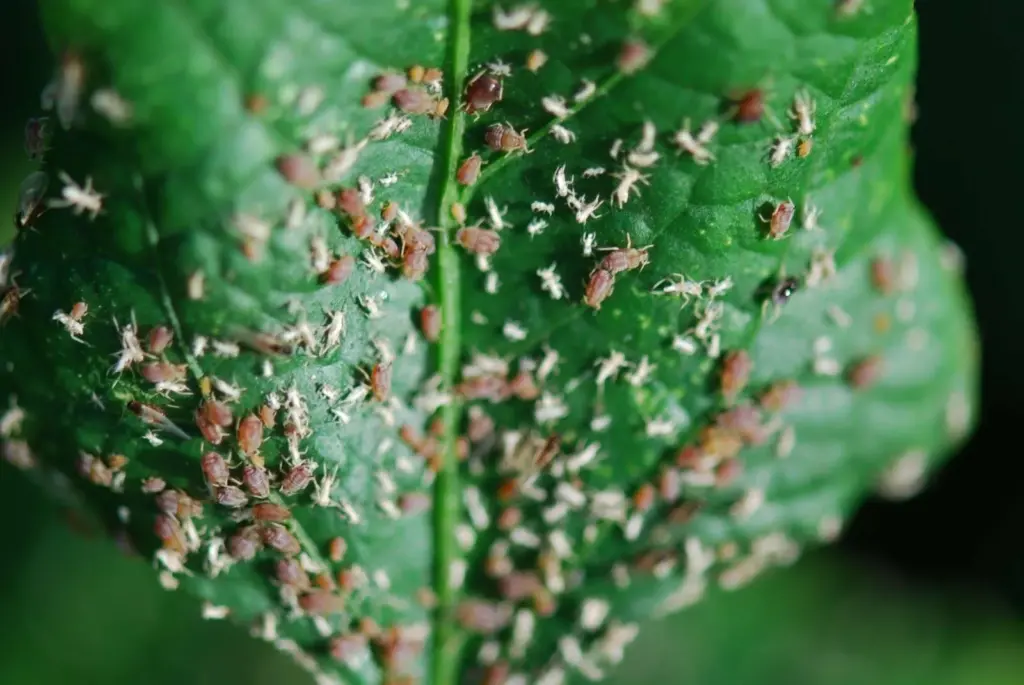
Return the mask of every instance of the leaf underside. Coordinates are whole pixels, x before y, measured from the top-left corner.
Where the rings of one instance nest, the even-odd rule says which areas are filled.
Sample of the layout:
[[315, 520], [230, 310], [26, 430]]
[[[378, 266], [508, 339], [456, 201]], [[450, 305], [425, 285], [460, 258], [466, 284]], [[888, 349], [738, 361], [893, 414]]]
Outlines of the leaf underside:
[[[466, 0], [384, 3], [47, 0], [44, 23], [60, 55], [53, 139], [42, 166], [50, 180], [47, 198], [16, 239], [1, 336], [4, 455], [101, 519], [125, 543], [153, 560], [163, 583], [201, 596], [209, 616], [229, 616], [289, 652], [324, 682], [545, 682], [598, 677], [619, 658], [639, 619], [693, 604], [710, 582], [736, 588], [769, 566], [792, 562], [803, 546], [833, 539], [857, 502], [869, 492], [906, 497], [965, 434], [972, 420], [977, 352], [955, 248], [943, 243], [909, 192], [907, 134], [917, 41], [911, 2], [828, 4], [806, 0], [565, 1], [499, 9]], [[255, 497], [235, 509], [217, 504], [199, 461], [211, 449], [224, 457], [238, 482], [245, 467], [262, 462], [272, 477], [270, 503], [283, 505], [305, 579], [286, 581], [278, 566], [289, 555], [264, 546], [251, 561], [234, 560], [225, 546], [250, 526]], [[376, 76], [417, 66], [442, 68], [444, 85], [409, 84], [414, 96], [450, 99], [445, 118], [363, 105]], [[395, 236], [406, 220], [437, 228], [427, 278], [415, 281], [371, 244], [391, 235], [400, 251], [415, 249]], [[584, 302], [589, 282], [613, 248], [629, 246], [648, 263], [613, 274], [614, 287], [597, 309]], [[482, 261], [458, 244], [457, 204], [483, 229], [501, 228], [498, 252]], [[482, 72], [504, 73], [502, 99], [485, 112], [464, 112], [465, 85]], [[361, 188], [379, 234], [361, 239], [352, 215], [332, 207], [340, 190]], [[201, 515], [174, 511], [182, 539], [154, 532], [158, 514], [174, 490], [201, 503]], [[233, 422], [216, 446], [194, 418], [209, 399], [229, 406]], [[243, 449], [237, 424], [266, 406], [277, 410], [257, 451]], [[526, 132], [529, 152], [488, 150], [484, 134], [498, 122]], [[59, 201], [69, 186], [58, 174], [101, 195], [101, 211]], [[356, 266], [342, 283], [324, 283], [324, 247], [328, 261], [350, 255]], [[433, 344], [418, 329], [425, 305], [439, 306], [444, 325]], [[311, 486], [285, 495], [285, 474], [303, 463], [315, 472]], [[485, 162], [476, 184], [461, 186], [455, 170], [473, 152]], [[778, 240], [769, 236], [772, 211], [792, 201], [793, 223]], [[764, 113], [745, 122], [737, 103], [754, 90], [764, 95]], [[162, 325], [175, 335], [162, 354], [148, 353], [149, 334]], [[162, 359], [183, 376], [175, 387], [150, 382]], [[791, 113], [798, 96], [813, 104], [811, 133]], [[546, 96], [563, 96], [567, 110], [558, 120], [541, 105]], [[125, 359], [125, 334], [138, 337], [146, 358]], [[314, 617], [310, 602], [330, 596], [339, 610]], [[554, 176], [560, 166], [572, 192], [559, 197]], [[695, 140], [680, 147], [685, 119]], [[665, 293], [689, 282], [693, 295]]]

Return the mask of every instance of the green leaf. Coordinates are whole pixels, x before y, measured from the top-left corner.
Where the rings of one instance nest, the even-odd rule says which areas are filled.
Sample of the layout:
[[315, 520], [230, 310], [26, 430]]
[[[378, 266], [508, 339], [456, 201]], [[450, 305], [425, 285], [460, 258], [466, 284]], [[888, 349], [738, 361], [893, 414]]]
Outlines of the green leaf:
[[[568, 672], [595, 679], [619, 658], [639, 619], [698, 601], [708, 582], [732, 588], [798, 555], [802, 546], [834, 538], [858, 500], [874, 488], [889, 496], [909, 496], [971, 425], [977, 354], [954, 248], [941, 243], [909, 192], [906, 142], [916, 27], [910, 2], [865, 5], [727, 0], [603, 4], [569, 0], [512, 8], [461, 0], [389, 4], [263, 1], [236, 8], [197, 1], [48, 0], [42, 11], [56, 51], [62, 52], [47, 205], [17, 236], [2, 339], [6, 453], [93, 512], [159, 566], [164, 586], [181, 586], [289, 652], [326, 682], [381, 682], [407, 675], [442, 684], [507, 670], [531, 682], [556, 683]], [[280, 581], [281, 553], [265, 548], [251, 561], [235, 561], [223, 547], [247, 528], [242, 511], [217, 504], [199, 462], [213, 448], [228, 460], [237, 481], [247, 466], [263, 461], [274, 479], [270, 502], [288, 507], [303, 569], [343, 599], [338, 612], [315, 619], [302, 610], [325, 596]], [[375, 76], [416, 66], [444, 68], [443, 86], [410, 84], [407, 105], [429, 97], [430, 116], [368, 106]], [[332, 207], [340, 190], [361, 188], [373, 218], [402, 208], [389, 230], [405, 259], [387, 260], [346, 194], [344, 212]], [[408, 221], [439, 227], [426, 281], [406, 277], [424, 237], [395, 234]], [[178, 507], [181, 540], [152, 491], [155, 478], [203, 503], [201, 516]], [[463, 94], [485, 90], [477, 75], [507, 70], [499, 103], [467, 115]], [[473, 226], [499, 229], [500, 247], [488, 260], [467, 254], [475, 236], [454, 222], [461, 210]], [[234, 422], [216, 447], [216, 429], [194, 418], [211, 398], [228, 403]], [[265, 405], [278, 410], [259, 448], [235, 426]], [[325, 283], [322, 250], [359, 260], [343, 283]], [[489, 151], [501, 123], [527, 134], [528, 151]], [[131, 354], [160, 325], [175, 333], [162, 358]], [[439, 306], [444, 324], [430, 346], [415, 329], [427, 304]], [[291, 495], [284, 476], [301, 463], [315, 469], [316, 483]], [[475, 152], [485, 163], [474, 185], [458, 183], [459, 166]], [[787, 232], [767, 218], [785, 201], [795, 214]], [[335, 537], [347, 542], [342, 560], [329, 559]], [[813, 110], [802, 122], [790, 114], [800, 100]], [[149, 382], [181, 371], [180, 386]]]

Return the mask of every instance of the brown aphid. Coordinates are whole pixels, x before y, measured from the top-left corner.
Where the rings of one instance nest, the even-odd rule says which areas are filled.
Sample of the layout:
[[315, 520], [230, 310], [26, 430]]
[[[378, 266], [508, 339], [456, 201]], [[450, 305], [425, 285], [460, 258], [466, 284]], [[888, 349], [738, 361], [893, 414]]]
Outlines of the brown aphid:
[[881, 355], [871, 355], [851, 365], [848, 369], [846, 374], [847, 382], [855, 389], [864, 389], [874, 384], [878, 380], [881, 375], [883, 367], [883, 361]]
[[129, 461], [127, 457], [121, 454], [115, 454], [107, 457], [107, 466], [113, 471], [118, 471], [122, 469], [127, 465]]
[[324, 616], [344, 612], [345, 608], [345, 597], [332, 592], [319, 589], [315, 589], [299, 596], [299, 605], [305, 613]]
[[223, 429], [205, 419], [199, 410], [194, 415], [196, 424], [204, 440], [214, 445], [219, 445], [223, 440], [225, 436]]
[[268, 405], [264, 404], [259, 408], [259, 417], [262, 424], [268, 429], [274, 429], [276, 418], [276, 411]]
[[485, 72], [481, 72], [470, 80], [465, 89], [465, 98], [464, 110], [469, 114], [488, 111], [495, 103], [501, 101], [503, 97], [503, 84], [501, 79]]
[[420, 452], [422, 446], [424, 441], [423, 437], [418, 433], [415, 427], [409, 424], [404, 424], [400, 427], [399, 436], [402, 441], [414, 451]]
[[217, 453], [212, 451], [204, 454], [201, 459], [201, 467], [207, 483], [212, 487], [222, 487], [227, 485], [230, 478], [230, 471], [223, 457]]
[[744, 403], [718, 415], [715, 420], [717, 426], [733, 433], [743, 441], [753, 445], [761, 444], [767, 439], [770, 429], [762, 423], [760, 413], [752, 404]]
[[717, 458], [728, 458], [737, 456], [745, 445], [741, 436], [730, 429], [719, 426], [705, 426], [699, 433], [700, 451], [705, 455], [713, 455]]
[[625, 248], [615, 248], [611, 250], [607, 256], [603, 259], [598, 268], [609, 272], [614, 275], [623, 271], [641, 268], [641, 269], [649, 263], [649, 252], [650, 246], [646, 246], [641, 248], [635, 248], [628, 246]]
[[249, 414], [240, 420], [237, 429], [237, 439], [240, 450], [247, 455], [252, 455], [258, 452], [260, 446], [263, 440], [263, 423], [257, 415], [253, 414]]
[[329, 189], [321, 188], [314, 193], [314, 200], [318, 207], [325, 210], [330, 211], [337, 207], [337, 198]]
[[311, 482], [313, 477], [313, 470], [311, 465], [305, 461], [289, 469], [280, 485], [280, 490], [283, 495], [288, 496], [294, 495], [299, 493], [306, 489]]
[[282, 585], [289, 586], [301, 591], [309, 590], [310, 586], [309, 577], [297, 560], [289, 558], [278, 560], [275, 565], [275, 573], [278, 580]]
[[435, 305], [426, 305], [420, 312], [419, 316], [421, 332], [428, 341], [435, 342], [439, 339], [442, 325], [442, 315], [439, 307]]
[[158, 514], [155, 519], [154, 526], [154, 531], [163, 543], [164, 548], [173, 550], [183, 554], [188, 553], [187, 541], [180, 525], [173, 517], [166, 514]]
[[656, 498], [656, 489], [651, 483], [643, 483], [634, 493], [632, 499], [634, 509], [639, 512], [646, 512], [654, 505]]
[[408, 515], [414, 515], [419, 514], [430, 509], [432, 503], [431, 499], [427, 494], [418, 492], [411, 492], [409, 493], [403, 493], [398, 499], [398, 506], [402, 513]]
[[694, 517], [703, 507], [703, 503], [699, 501], [691, 501], [679, 505], [671, 509], [668, 514], [666, 519], [668, 523], [679, 525], [687, 524], [692, 521]]
[[238, 487], [231, 485], [227, 485], [215, 489], [215, 500], [218, 504], [230, 508], [240, 508], [246, 505], [248, 501], [246, 494]]
[[21, 297], [29, 291], [23, 291], [16, 285], [10, 285], [0, 298], [0, 325], [5, 324], [9, 319], [19, 316], [19, 309]]
[[364, 203], [358, 190], [353, 188], [342, 188], [337, 195], [337, 202], [339, 209], [351, 218], [361, 217], [366, 215], [366, 208]]
[[735, 112], [733, 116], [733, 120], [739, 123], [754, 123], [760, 121], [764, 114], [765, 108], [765, 95], [763, 90], [759, 88], [754, 88], [740, 94], [734, 99], [735, 107]]
[[390, 94], [406, 86], [407, 81], [405, 75], [397, 72], [386, 72], [377, 76], [373, 82], [373, 88], [377, 91]]
[[508, 601], [517, 602], [531, 597], [543, 588], [543, 582], [539, 574], [533, 571], [514, 571], [501, 577], [499, 584], [499, 594]]
[[885, 295], [891, 294], [896, 290], [897, 284], [896, 266], [890, 258], [884, 256], [880, 256], [873, 259], [870, 266], [871, 274], [871, 281], [876, 290]]
[[200, 404], [200, 415], [207, 421], [217, 426], [224, 427], [230, 426], [234, 419], [231, 409], [224, 403], [213, 399], [209, 399]]
[[395, 92], [392, 97], [392, 103], [399, 109], [408, 114], [425, 114], [433, 112], [436, 106], [436, 103], [431, 95], [424, 90], [418, 88], [414, 89], [404, 88]]
[[457, 460], [462, 461], [468, 458], [470, 449], [469, 440], [464, 436], [459, 436], [455, 439], [454, 446], [454, 450]]
[[347, 635], [339, 635], [332, 638], [329, 645], [329, 652], [334, 659], [343, 664], [349, 664], [364, 657], [368, 649], [368, 641], [367, 637], [359, 633], [352, 633]]
[[460, 226], [465, 224], [467, 217], [467, 212], [465, 206], [460, 202], [453, 202], [450, 208], [450, 212], [452, 217]]
[[720, 374], [721, 390], [723, 397], [730, 402], [745, 388], [753, 367], [752, 361], [748, 353], [744, 350], [738, 350], [727, 353], [723, 360]]
[[356, 263], [354, 258], [350, 255], [345, 255], [331, 261], [326, 270], [319, 275], [320, 282], [325, 285], [337, 285], [346, 281], [354, 271]]
[[485, 131], [485, 142], [493, 151], [510, 153], [516, 151], [521, 150], [527, 153], [532, 152], [527, 146], [526, 134], [527, 130], [517, 131], [509, 125], [501, 124], [493, 124]]
[[75, 321], [80, 322], [86, 315], [88, 311], [88, 304], [83, 301], [81, 301], [74, 303], [68, 316]]
[[263, 545], [258, 527], [250, 525], [240, 529], [227, 540], [227, 548], [230, 555], [235, 559], [241, 561], [251, 560]]
[[181, 520], [202, 515], [202, 505], [183, 492], [175, 490], [164, 490], [154, 498], [158, 508], [162, 511]]
[[761, 216], [762, 220], [768, 223], [768, 233], [767, 237], [774, 240], [778, 240], [786, 236], [790, 228], [795, 211], [795, 206], [793, 202], [786, 200], [778, 204], [774, 209], [769, 217]]
[[299, 188], [306, 190], [312, 190], [318, 187], [322, 181], [320, 171], [316, 163], [310, 156], [299, 153], [280, 155], [275, 162], [278, 171], [286, 181]]
[[315, 576], [314, 580], [316, 584], [320, 589], [325, 590], [334, 591], [336, 588], [335, 582], [329, 573], [325, 572], [321, 572]]
[[539, 49], [533, 49], [527, 56], [525, 65], [527, 70], [536, 73], [548, 61], [548, 57], [546, 53]]
[[109, 487], [112, 483], [113, 475], [109, 468], [100, 460], [90, 455], [83, 453], [78, 462], [78, 469], [81, 475], [89, 480], [93, 484], [103, 487]]
[[150, 353], [156, 355], [161, 355], [173, 340], [174, 334], [172, 330], [165, 326], [157, 326], [150, 331], [147, 337], [147, 347]]
[[535, 612], [541, 617], [549, 617], [554, 614], [558, 606], [557, 602], [553, 593], [546, 588], [542, 588], [533, 595], [533, 607]]
[[361, 104], [364, 108], [371, 109], [376, 109], [386, 104], [389, 100], [391, 96], [391, 92], [385, 91], [372, 91], [363, 95], [361, 99]]
[[651, 56], [651, 52], [650, 48], [644, 41], [637, 39], [632, 39], [623, 43], [617, 58], [617, 65], [620, 72], [629, 75], [634, 73], [641, 69], [647, 63]]
[[733, 483], [741, 474], [743, 470], [743, 466], [741, 461], [733, 456], [720, 462], [715, 469], [715, 486], [721, 488], [726, 487]]
[[243, 483], [251, 496], [263, 499], [269, 497], [270, 491], [270, 485], [269, 476], [266, 470], [260, 466], [252, 465], [246, 465], [243, 469]]
[[801, 392], [799, 385], [794, 380], [784, 380], [773, 383], [761, 396], [759, 401], [760, 405], [764, 410], [775, 413], [780, 412], [800, 400]]
[[516, 478], [510, 478], [503, 481], [499, 486], [496, 492], [497, 499], [502, 502], [509, 502], [515, 499], [519, 496], [520, 484]]
[[521, 523], [523, 517], [520, 509], [516, 507], [508, 507], [503, 509], [497, 520], [498, 529], [505, 531], [509, 531], [513, 529]]
[[301, 553], [301, 547], [299, 543], [289, 531], [283, 526], [277, 523], [272, 523], [261, 526], [260, 530], [260, 536], [264, 544], [288, 556], [293, 556]]
[[474, 153], [464, 160], [457, 170], [456, 178], [459, 183], [466, 186], [472, 185], [477, 181], [482, 165], [482, 159], [478, 154]]
[[335, 563], [341, 562], [344, 557], [347, 550], [347, 542], [341, 537], [335, 537], [329, 542], [328, 554], [331, 561]]
[[433, 84], [442, 81], [443, 77], [443, 71], [436, 67], [428, 67], [424, 72], [422, 78], [422, 82], [426, 84]]
[[141, 490], [144, 494], [154, 494], [162, 492], [166, 487], [166, 481], [158, 477], [147, 477], [142, 481]]
[[531, 401], [537, 399], [540, 395], [540, 389], [537, 385], [533, 376], [530, 372], [524, 370], [517, 373], [508, 384], [508, 390], [519, 399], [526, 401]]
[[266, 111], [269, 106], [269, 100], [265, 95], [258, 93], [246, 95], [244, 105], [246, 110], [251, 114], [258, 115]]
[[438, 100], [434, 103], [433, 111], [427, 113], [433, 119], [441, 119], [446, 118], [446, 114], [449, 108], [450, 104], [449, 98], [445, 97]]
[[584, 304], [599, 311], [605, 299], [611, 295], [614, 289], [615, 277], [613, 273], [599, 267], [592, 272], [586, 286], [583, 301]]
[[469, 421], [467, 429], [467, 435], [470, 441], [474, 443], [478, 443], [488, 439], [494, 435], [495, 425], [494, 420], [487, 414], [477, 407], [471, 407], [469, 411]]
[[502, 603], [497, 603], [475, 598], [468, 598], [461, 601], [458, 606], [456, 612], [457, 619], [464, 628], [470, 631], [483, 634], [489, 634], [494, 633], [507, 626], [512, 616], [512, 606]]
[[183, 380], [186, 374], [187, 367], [184, 364], [178, 365], [162, 362], [153, 362], [142, 365], [140, 372], [144, 379], [154, 384], [163, 383], [173, 383]]
[[283, 522], [289, 520], [292, 516], [291, 512], [287, 508], [272, 502], [262, 502], [255, 505], [252, 509], [253, 518], [258, 521], [267, 522]]
[[678, 469], [670, 467], [664, 467], [659, 475], [658, 484], [658, 494], [665, 502], [674, 502], [680, 496], [681, 490], [681, 482], [680, 473]]
[[506, 379], [493, 375], [472, 377], [462, 382], [456, 387], [456, 391], [466, 399], [485, 399], [495, 403], [503, 402], [508, 397], [510, 393]]
[[390, 396], [392, 381], [392, 364], [390, 363], [378, 363], [373, 366], [370, 375], [370, 385], [371, 391], [375, 399], [380, 402], [386, 402]]
[[425, 276], [429, 266], [429, 257], [427, 252], [421, 251], [408, 251], [403, 258], [402, 267], [403, 277], [410, 280], [415, 281], [421, 280]]
[[798, 157], [805, 158], [811, 153], [813, 146], [813, 140], [810, 138], [805, 138], [799, 142], [796, 149]]
[[492, 255], [500, 248], [501, 243], [501, 239], [498, 233], [492, 230], [475, 227], [467, 227], [459, 229], [456, 233], [455, 238], [456, 242], [468, 251], [474, 254], [487, 256]]

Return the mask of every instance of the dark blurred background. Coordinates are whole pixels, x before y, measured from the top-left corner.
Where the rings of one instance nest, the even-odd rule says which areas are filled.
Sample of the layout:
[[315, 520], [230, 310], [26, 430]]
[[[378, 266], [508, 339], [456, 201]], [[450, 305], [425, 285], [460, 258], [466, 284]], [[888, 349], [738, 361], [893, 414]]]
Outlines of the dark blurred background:
[[[920, 115], [913, 133], [918, 194], [942, 228], [967, 253], [968, 277], [980, 323], [984, 355], [981, 421], [973, 438], [917, 499], [899, 504], [872, 501], [862, 508], [840, 543], [733, 594], [716, 596], [641, 637], [615, 681], [622, 683], [686, 683], [698, 685], [1019, 685], [1024, 679], [1024, 553], [1019, 542], [1024, 524], [1024, 453], [1016, 430], [1024, 424], [1024, 407], [1016, 392], [1024, 383], [1024, 362], [1018, 356], [1024, 324], [1023, 288], [1013, 280], [1024, 254], [1019, 199], [1024, 155], [1024, 40], [1024, 4], [1016, 0], [919, 0], [921, 60], [917, 97]], [[108, 543], [85, 540], [33, 493], [19, 473], [0, 463], [0, 685], [247, 684], [306, 682], [288, 661], [228, 625], [200, 621], [197, 603], [159, 589], [145, 563], [125, 559]], [[51, 62], [38, 27], [34, 0], [0, 0], [0, 94], [0, 216], [12, 216], [18, 185], [30, 168], [21, 145], [23, 122], [38, 111], [38, 93], [51, 74]], [[0, 244], [10, 228], [2, 222]]]

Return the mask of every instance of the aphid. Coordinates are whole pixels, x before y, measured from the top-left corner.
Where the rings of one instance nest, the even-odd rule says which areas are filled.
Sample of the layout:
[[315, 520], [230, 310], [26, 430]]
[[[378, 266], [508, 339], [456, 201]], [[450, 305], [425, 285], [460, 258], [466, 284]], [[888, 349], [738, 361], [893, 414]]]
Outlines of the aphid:
[[292, 153], [277, 157], [275, 164], [278, 171], [287, 182], [298, 188], [306, 190], [313, 190], [321, 184], [322, 180], [318, 166], [311, 156], [299, 153]]
[[623, 165], [622, 172], [611, 175], [620, 180], [612, 194], [611, 199], [614, 204], [621, 208], [629, 200], [631, 192], [639, 196], [640, 192], [637, 184], [649, 185], [648, 176], [642, 174], [638, 171], [627, 165]]
[[19, 186], [18, 207], [16, 218], [17, 227], [22, 228], [31, 224], [46, 208], [41, 202], [49, 185], [49, 177], [45, 172], [37, 171], [28, 175]]
[[263, 423], [256, 414], [249, 414], [242, 418], [239, 422], [237, 429], [237, 437], [239, 448], [245, 455], [252, 455], [257, 453], [263, 440]]
[[391, 93], [405, 86], [407, 82], [405, 74], [397, 72], [386, 72], [379, 75], [374, 79], [373, 84], [374, 90], [385, 93]]
[[598, 268], [592, 272], [586, 285], [585, 293], [583, 299], [584, 304], [593, 308], [599, 310], [603, 301], [613, 293], [615, 278], [614, 274], [604, 269]]
[[586, 257], [592, 256], [596, 243], [596, 233], [592, 232], [585, 232], [581, 238], [582, 254]]
[[305, 462], [302, 462], [291, 468], [286, 474], [281, 483], [280, 488], [281, 493], [286, 496], [296, 495], [306, 489], [313, 479], [313, 471], [311, 465]]
[[25, 150], [30, 160], [35, 161], [41, 160], [49, 148], [50, 132], [49, 117], [40, 117], [38, 118], [30, 118], [26, 123], [24, 130], [24, 144]]
[[651, 57], [651, 51], [649, 46], [641, 40], [637, 39], [632, 39], [624, 42], [617, 58], [617, 65], [620, 72], [629, 75], [635, 73], [643, 67]]
[[779, 203], [774, 209], [769, 217], [760, 216], [761, 220], [769, 224], [768, 229], [768, 238], [774, 240], [779, 240], [787, 235], [793, 219], [795, 211], [795, 206], [793, 202], [788, 199]]
[[[543, 233], [545, 228], [547, 228], [548, 224], [546, 220], [537, 217], [529, 222], [526, 228], [528, 235], [532, 238]], [[495, 272], [494, 277], [498, 276]]]
[[878, 256], [872, 260], [870, 267], [872, 285], [881, 293], [885, 295], [893, 294], [897, 287], [897, 283], [896, 268], [892, 260], [884, 256]]
[[505, 603], [490, 602], [482, 599], [464, 599], [459, 604], [456, 610], [456, 617], [460, 624], [467, 630], [482, 634], [494, 634], [509, 624], [512, 617], [513, 607]]
[[470, 80], [465, 89], [465, 101], [464, 108], [467, 114], [474, 114], [487, 111], [497, 102], [501, 101], [503, 97], [503, 87], [502, 80], [497, 76], [484, 72], [480, 72]]
[[467, 212], [465, 206], [460, 202], [453, 202], [450, 209], [451, 216], [456, 222], [460, 226], [465, 224], [467, 219]]
[[147, 347], [150, 353], [156, 355], [161, 355], [173, 340], [174, 334], [172, 330], [165, 326], [157, 326], [150, 331], [147, 337]]
[[597, 214], [597, 210], [602, 206], [604, 201], [598, 197], [590, 202], [586, 202], [584, 196], [579, 198], [574, 198], [578, 204], [575, 215], [576, 223], [585, 224], [591, 219], [597, 219], [603, 215]]
[[735, 98], [735, 113], [732, 118], [739, 123], [754, 123], [760, 120], [764, 114], [765, 110], [765, 102], [764, 91], [759, 88], [755, 88], [744, 92]]
[[392, 94], [392, 103], [401, 111], [408, 114], [425, 114], [433, 112], [437, 104], [434, 99], [427, 91], [420, 88], [403, 88]]
[[240, 488], [230, 485], [219, 487], [215, 490], [215, 501], [221, 505], [230, 508], [241, 508], [247, 504], [248, 498]]
[[75, 216], [86, 212], [90, 215], [90, 219], [95, 219], [102, 209], [104, 195], [96, 192], [92, 185], [92, 177], [86, 177], [85, 186], [79, 186], [67, 173], [62, 171], [58, 175], [64, 185], [61, 191], [61, 199], [50, 199], [47, 205], [52, 208], [58, 208], [71, 207]]
[[485, 142], [489, 148], [497, 152], [509, 153], [520, 150], [526, 153], [532, 152], [527, 146], [526, 129], [517, 132], [511, 125], [496, 123], [488, 127], [485, 134]]
[[319, 277], [320, 282], [325, 285], [337, 285], [346, 281], [351, 275], [355, 268], [355, 259], [350, 255], [345, 255], [330, 262], [326, 270], [321, 273]]
[[601, 262], [598, 269], [607, 271], [614, 275], [623, 271], [645, 267], [649, 262], [649, 253], [650, 245], [639, 248], [632, 248], [630, 239], [627, 235], [627, 248], [601, 248], [610, 252]]
[[795, 93], [792, 109], [789, 114], [791, 118], [797, 121], [797, 133], [801, 136], [811, 136], [815, 130], [815, 126], [814, 115], [816, 110], [816, 106], [814, 101], [806, 90], [802, 90]]
[[185, 364], [177, 365], [162, 361], [145, 364], [141, 367], [141, 375], [148, 381], [155, 384], [176, 383], [180, 381], [185, 377], [187, 368]]
[[798, 157], [803, 158], [807, 157], [811, 153], [813, 146], [813, 140], [810, 138], [805, 138], [797, 144], [796, 152]]
[[414, 64], [407, 69], [407, 73], [410, 81], [415, 84], [421, 83], [425, 74], [426, 70], [422, 65]]
[[278, 580], [282, 585], [289, 586], [301, 591], [310, 589], [310, 581], [306, 572], [297, 560], [288, 558], [279, 560], [275, 566], [275, 574]]
[[[703, 142], [693, 135], [690, 129], [690, 118], [684, 120], [682, 128], [674, 133], [672, 141], [675, 146], [679, 148], [678, 153], [689, 153], [697, 165], [706, 165], [710, 162], [715, 160], [714, 156], [706, 147], [706, 141]], [[711, 136], [707, 136], [709, 141]]]
[[846, 375], [846, 379], [851, 386], [856, 389], [864, 389], [872, 385], [878, 380], [881, 375], [883, 364], [882, 357], [878, 355], [872, 355], [861, 360], [851, 365], [848, 369]]
[[270, 485], [268, 473], [264, 468], [254, 465], [246, 465], [243, 470], [243, 482], [250, 495], [261, 499], [269, 497], [270, 491]]
[[442, 315], [440, 309], [435, 305], [427, 305], [420, 311], [420, 325], [421, 331], [426, 339], [431, 342], [435, 342], [439, 339], [442, 325]]
[[342, 613], [345, 611], [345, 597], [337, 594], [331, 591], [320, 589], [315, 589], [300, 596], [298, 602], [302, 610], [308, 614], [319, 616], [324, 616]]
[[788, 137], [781, 135], [777, 135], [774, 143], [771, 149], [769, 159], [771, 168], [776, 168], [782, 164], [790, 154], [796, 141], [796, 136]]
[[547, 62], [548, 58], [546, 53], [539, 49], [533, 49], [527, 56], [525, 65], [527, 70], [535, 73]]
[[152, 405], [132, 400], [128, 404], [128, 408], [145, 423], [151, 425], [156, 425], [182, 439], [186, 440], [191, 437], [182, 430], [166, 417], [165, 413], [160, 409]]
[[745, 388], [754, 364], [745, 350], [739, 350], [728, 353], [723, 360], [720, 373], [721, 392], [727, 402], [732, 402], [739, 393]]
[[85, 66], [80, 56], [72, 52], [66, 52], [62, 55], [58, 73], [42, 92], [41, 103], [44, 110], [56, 109], [58, 119], [65, 130], [69, 129], [77, 116], [80, 102], [85, 83]]
[[384, 402], [388, 400], [391, 391], [392, 375], [392, 367], [391, 363], [378, 363], [373, 366], [370, 375], [370, 387], [375, 399], [380, 402]]
[[201, 404], [197, 413], [201, 415], [203, 419], [215, 425], [222, 427], [228, 427], [233, 421], [233, 416], [230, 408], [220, 401], [213, 399], [209, 399]]
[[262, 502], [255, 505], [252, 510], [253, 518], [258, 521], [265, 522], [281, 522], [289, 520], [292, 516], [290, 511], [287, 508], [272, 502]]
[[440, 86], [443, 79], [443, 72], [441, 69], [434, 67], [429, 67], [425, 69], [422, 78], [422, 82], [429, 86]]
[[478, 155], [474, 153], [463, 162], [457, 170], [456, 177], [460, 184], [468, 186], [473, 184], [477, 181], [482, 164], [482, 158]]
[[487, 256], [492, 255], [499, 249], [501, 242], [499, 234], [494, 231], [477, 227], [466, 227], [458, 230], [455, 237], [456, 242], [473, 254]]
[[789, 380], [784, 380], [773, 383], [761, 396], [759, 400], [760, 406], [767, 411], [772, 412], [778, 412], [782, 411], [799, 400], [801, 393], [800, 387], [795, 381]]
[[158, 514], [155, 519], [154, 526], [154, 531], [158, 537], [162, 540], [164, 548], [174, 550], [182, 554], [187, 553], [188, 547], [187, 540], [180, 525], [175, 519], [168, 515], [164, 514]]
[[227, 544], [228, 553], [235, 559], [241, 561], [248, 561], [255, 557], [257, 553], [262, 546], [260, 532], [257, 526], [247, 526], [240, 529], [228, 539]]
[[264, 544], [288, 556], [295, 556], [301, 552], [301, 547], [299, 543], [285, 527], [276, 523], [271, 523], [261, 527], [259, 530], [260, 538]]
[[223, 487], [227, 485], [230, 477], [230, 471], [223, 457], [217, 453], [212, 451], [204, 454], [201, 459], [201, 465], [203, 473], [208, 484], [212, 487]]

